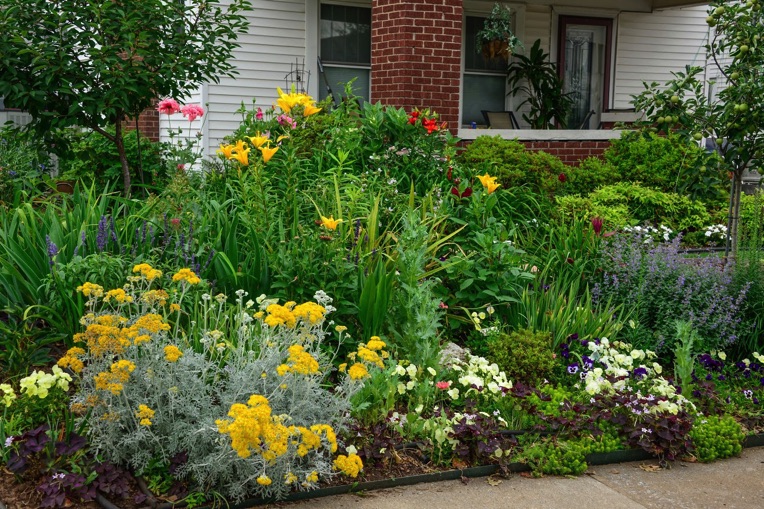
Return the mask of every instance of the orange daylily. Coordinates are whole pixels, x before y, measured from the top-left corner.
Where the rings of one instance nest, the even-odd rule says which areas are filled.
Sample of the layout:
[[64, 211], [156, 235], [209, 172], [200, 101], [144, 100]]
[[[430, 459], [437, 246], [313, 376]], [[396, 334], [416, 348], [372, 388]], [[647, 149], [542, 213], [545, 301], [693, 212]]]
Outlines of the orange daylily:
[[261, 151], [264, 163], [268, 163], [269, 161], [275, 154], [279, 149], [279, 147], [274, 147], [262, 146], [264, 147], [259, 147], [260, 152]]

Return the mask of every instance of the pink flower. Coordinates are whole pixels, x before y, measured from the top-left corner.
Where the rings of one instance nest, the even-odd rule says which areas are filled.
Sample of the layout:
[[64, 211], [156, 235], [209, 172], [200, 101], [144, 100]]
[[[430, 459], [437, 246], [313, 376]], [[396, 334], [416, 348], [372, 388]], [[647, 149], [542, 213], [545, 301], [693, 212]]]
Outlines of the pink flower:
[[596, 235], [599, 235], [602, 230], [603, 225], [603, 221], [600, 217], [595, 217], [591, 219], [591, 223], [594, 231]]
[[277, 116], [277, 120], [280, 125], [288, 125], [293, 129], [297, 127], [296, 121], [292, 119], [292, 118], [285, 114], [284, 114]]
[[177, 166], [177, 170], [180, 171], [184, 171], [185, 169], [185, 165], [183, 164], [178, 164]]
[[182, 107], [180, 110], [184, 117], [188, 118], [189, 121], [192, 122], [197, 118], [204, 115], [204, 109], [200, 105], [196, 104], [190, 104]]
[[256, 114], [256, 120], [260, 121], [263, 120], [264, 115], [263, 114], [262, 108], [258, 107]]
[[168, 98], [163, 100], [158, 103], [157, 110], [160, 114], [170, 115], [181, 111], [179, 104], [173, 99]]
[[439, 389], [444, 390], [448, 389], [451, 385], [451, 382], [449, 381], [441, 381], [436, 383], [436, 387]]

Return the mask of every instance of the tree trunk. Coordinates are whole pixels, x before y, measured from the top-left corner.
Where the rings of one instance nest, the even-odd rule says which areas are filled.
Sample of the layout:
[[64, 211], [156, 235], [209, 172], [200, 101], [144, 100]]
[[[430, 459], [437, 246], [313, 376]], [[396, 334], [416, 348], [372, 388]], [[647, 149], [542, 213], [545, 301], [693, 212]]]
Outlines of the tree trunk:
[[742, 186], [742, 178], [744, 167], [733, 172], [728, 223], [728, 228], [727, 257], [727, 261], [734, 263], [736, 258], [738, 245], [738, 233]]
[[130, 198], [131, 185], [131, 181], [128, 162], [127, 160], [122, 132], [122, 121], [121, 118], [115, 123], [115, 142], [119, 156], [122, 169], [124, 188], [124, 194], [126, 198]]

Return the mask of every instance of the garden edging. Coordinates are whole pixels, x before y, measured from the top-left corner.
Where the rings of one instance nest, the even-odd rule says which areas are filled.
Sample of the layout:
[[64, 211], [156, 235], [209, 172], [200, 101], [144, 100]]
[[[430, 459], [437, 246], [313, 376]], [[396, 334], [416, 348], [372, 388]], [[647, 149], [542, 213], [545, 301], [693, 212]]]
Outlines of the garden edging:
[[[298, 501], [359, 492], [379, 490], [413, 485], [423, 483], [429, 483], [469, 478], [487, 477], [496, 473], [500, 470], [500, 466], [495, 464], [458, 469], [394, 478], [327, 487], [309, 491], [294, 492], [280, 502]], [[628, 449], [602, 453], [593, 453], [586, 455], [586, 462], [590, 465], [603, 465], [647, 460], [655, 457], [641, 449]], [[253, 498], [227, 507], [231, 509], [245, 509], [271, 503], [278, 502], [274, 499]], [[760, 447], [764, 446], [764, 433], [746, 436], [743, 444], [743, 448]], [[526, 472], [532, 470], [527, 464], [516, 462], [507, 465], [506, 471], [514, 473]], [[119, 507], [99, 493], [96, 500], [103, 509], [119, 509]], [[185, 503], [163, 503], [156, 505], [148, 506], [144, 509], [170, 509], [174, 507], [184, 507]], [[200, 509], [212, 509], [209, 505]]]

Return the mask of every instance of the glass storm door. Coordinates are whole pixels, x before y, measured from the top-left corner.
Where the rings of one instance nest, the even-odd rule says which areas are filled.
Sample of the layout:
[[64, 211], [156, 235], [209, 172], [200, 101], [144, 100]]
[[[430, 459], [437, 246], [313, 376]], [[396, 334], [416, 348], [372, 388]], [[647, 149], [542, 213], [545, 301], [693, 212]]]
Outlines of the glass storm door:
[[565, 126], [569, 129], [596, 129], [599, 125], [600, 113], [608, 106], [609, 92], [610, 58], [612, 23], [611, 19], [570, 17], [560, 16], [560, 28], [559, 67], [565, 91], [573, 101], [573, 105], [565, 120]]

